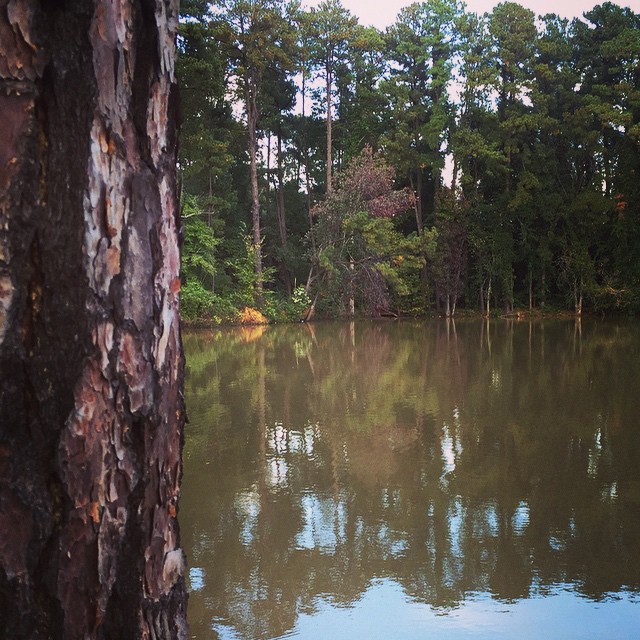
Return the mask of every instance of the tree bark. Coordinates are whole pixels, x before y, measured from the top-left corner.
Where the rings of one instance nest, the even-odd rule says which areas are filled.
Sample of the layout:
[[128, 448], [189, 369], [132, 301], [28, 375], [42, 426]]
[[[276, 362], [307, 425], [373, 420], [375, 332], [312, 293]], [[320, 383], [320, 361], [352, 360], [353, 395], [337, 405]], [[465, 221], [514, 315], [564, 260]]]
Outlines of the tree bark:
[[326, 69], [326, 85], [327, 107], [326, 134], [327, 157], [326, 174], [326, 195], [330, 194], [333, 188], [332, 179], [333, 158], [332, 143], [332, 97], [333, 75], [332, 63], [328, 63]]
[[252, 218], [254, 253], [254, 266], [256, 277], [256, 298], [259, 303], [262, 299], [263, 286], [262, 275], [262, 252], [258, 179], [257, 160], [258, 147], [257, 140], [257, 131], [258, 111], [256, 102], [258, 90], [256, 80], [249, 75], [246, 81], [246, 103], [248, 134], [248, 149], [250, 161], [251, 214]]
[[179, 274], [178, 211], [176, 192], [174, 47], [178, 0], [55, 2], [0, 0], [0, 387], [0, 639], [187, 638], [183, 555], [176, 518], [179, 492], [184, 411], [181, 392], [183, 362], [178, 313]]
[[310, 165], [307, 128], [307, 121], [305, 109], [306, 85], [306, 71], [303, 70], [302, 78], [301, 97], [302, 134], [302, 140], [304, 152], [304, 161], [305, 181], [307, 210], [309, 226], [309, 236], [311, 241], [312, 255], [315, 261], [317, 256], [317, 251], [316, 247], [313, 221], [312, 206]]
[[276, 190], [276, 207], [279, 231], [282, 248], [286, 247], [287, 243], [286, 217], [284, 195], [284, 174], [283, 165], [282, 134], [281, 127], [279, 125], [277, 135], [277, 152], [278, 156], [277, 163], [277, 174], [278, 184]]
[[281, 261], [280, 273], [288, 295], [290, 296], [292, 292], [291, 276], [286, 261], [287, 237], [284, 183], [283, 153], [282, 144], [282, 127], [279, 123], [277, 134], [277, 179], [278, 183], [276, 189], [276, 208], [281, 245], [284, 251], [285, 260]]
[[424, 227], [423, 212], [423, 184], [422, 169], [418, 166], [416, 173], [416, 187], [415, 191], [416, 197], [415, 205], [418, 230], [418, 235], [421, 235]]

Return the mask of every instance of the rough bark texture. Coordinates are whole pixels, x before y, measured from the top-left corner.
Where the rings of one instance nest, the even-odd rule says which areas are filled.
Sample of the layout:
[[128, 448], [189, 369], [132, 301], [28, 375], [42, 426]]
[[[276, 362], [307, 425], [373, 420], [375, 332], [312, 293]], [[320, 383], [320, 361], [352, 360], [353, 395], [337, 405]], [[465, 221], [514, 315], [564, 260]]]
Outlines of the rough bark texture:
[[46, 1], [0, 0], [0, 638], [186, 638], [184, 560], [179, 544], [176, 515], [181, 469], [183, 406], [180, 392], [183, 366], [178, 319], [179, 261], [175, 175], [175, 127], [174, 38], [177, 25], [177, 0]]

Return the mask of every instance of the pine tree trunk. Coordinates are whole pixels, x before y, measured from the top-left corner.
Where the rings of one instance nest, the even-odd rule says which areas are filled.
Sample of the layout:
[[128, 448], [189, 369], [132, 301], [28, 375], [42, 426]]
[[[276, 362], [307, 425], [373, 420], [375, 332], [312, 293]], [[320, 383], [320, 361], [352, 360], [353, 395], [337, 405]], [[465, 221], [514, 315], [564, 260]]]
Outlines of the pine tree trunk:
[[583, 282], [582, 278], [576, 279], [575, 298], [575, 312], [577, 316], [582, 316], [583, 298]]
[[286, 219], [284, 193], [284, 179], [282, 141], [282, 133], [279, 127], [277, 138], [277, 151], [278, 155], [277, 166], [277, 174], [278, 180], [276, 206], [278, 221], [279, 232], [282, 248], [286, 247], [287, 241]]
[[186, 638], [184, 563], [176, 518], [181, 472], [181, 444], [184, 415], [181, 391], [183, 365], [178, 316], [179, 260], [175, 160], [175, 116], [174, 45], [178, 0], [44, 3], [33, 0], [0, 0], [0, 495], [0, 639]]
[[[287, 239], [286, 216], [285, 206], [284, 183], [283, 151], [282, 146], [282, 127], [279, 125], [277, 135], [277, 175], [278, 183], [276, 189], [276, 208], [281, 245], [284, 251], [283, 254], [286, 259]], [[290, 296], [292, 292], [291, 276], [285, 260], [282, 260], [280, 267], [280, 274], [285, 286], [288, 295]]]
[[416, 174], [416, 188], [415, 190], [416, 202], [415, 206], [418, 231], [418, 235], [421, 235], [424, 227], [423, 216], [423, 197], [422, 199], [423, 185], [422, 170], [418, 167]]
[[302, 141], [304, 152], [303, 156], [304, 158], [305, 184], [308, 220], [309, 224], [309, 236], [311, 241], [312, 255], [315, 260], [317, 254], [313, 224], [311, 188], [310, 166], [309, 151], [308, 144], [307, 121], [305, 108], [306, 104], [306, 73], [304, 70], [302, 75], [301, 98], [302, 134]]
[[246, 99], [247, 122], [248, 128], [248, 148], [250, 164], [251, 209], [254, 252], [254, 268], [256, 276], [256, 298], [259, 303], [262, 299], [262, 258], [259, 191], [258, 186], [257, 155], [258, 151], [257, 138], [257, 126], [258, 114], [256, 102], [257, 87], [255, 82], [250, 76], [247, 80]]
[[333, 75], [331, 66], [328, 64], [326, 71], [326, 83], [327, 105], [326, 136], [327, 155], [326, 178], [326, 193], [329, 194], [332, 192], [332, 165], [333, 161], [332, 142], [332, 93]]
[[350, 260], [349, 267], [350, 271], [349, 292], [349, 298], [348, 302], [349, 314], [350, 318], [355, 316], [355, 309], [354, 286], [354, 281], [355, 265], [353, 260]]

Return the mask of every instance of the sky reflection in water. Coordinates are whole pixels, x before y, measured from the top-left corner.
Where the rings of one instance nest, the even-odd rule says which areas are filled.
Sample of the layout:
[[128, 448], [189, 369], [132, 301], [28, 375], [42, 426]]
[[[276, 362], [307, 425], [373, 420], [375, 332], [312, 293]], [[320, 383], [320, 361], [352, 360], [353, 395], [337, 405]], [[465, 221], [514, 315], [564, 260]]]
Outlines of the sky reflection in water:
[[[450, 610], [435, 610], [427, 604], [408, 601], [402, 587], [392, 580], [376, 580], [352, 608], [336, 607], [326, 602], [320, 604], [316, 613], [300, 615], [294, 631], [284, 634], [279, 638], [303, 638], [307, 640], [350, 640], [357, 638], [380, 640], [395, 638], [406, 640], [424, 640], [431, 637], [440, 640], [475, 640], [479, 638], [535, 640], [546, 639], [609, 638], [620, 640], [638, 640], [638, 599], [636, 595], [624, 594], [617, 599], [598, 605], [578, 596], [570, 587], [556, 587], [552, 593], [508, 603], [492, 600], [489, 595], [468, 594], [460, 605]], [[612, 627], [610, 616], [615, 618], [615, 631]], [[607, 609], [606, 616], [601, 614], [603, 605]]]

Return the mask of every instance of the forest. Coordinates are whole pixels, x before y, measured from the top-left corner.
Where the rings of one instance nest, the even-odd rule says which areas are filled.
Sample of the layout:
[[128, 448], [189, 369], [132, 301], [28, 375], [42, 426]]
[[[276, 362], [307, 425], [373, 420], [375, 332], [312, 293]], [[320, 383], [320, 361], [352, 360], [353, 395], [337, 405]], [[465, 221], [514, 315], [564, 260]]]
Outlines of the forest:
[[514, 2], [502, 2], [483, 16], [467, 11], [459, 0], [429, 0], [402, 8], [394, 24], [383, 31], [362, 24], [337, 0], [326, 0], [308, 10], [294, 0], [182, 0], [177, 64], [181, 90], [181, 141], [179, 160], [183, 249], [181, 302], [183, 318], [217, 323], [262, 318], [278, 321], [347, 316], [453, 315], [460, 310], [497, 314], [561, 311], [636, 314], [640, 309], [640, 14], [606, 1], [571, 22], [553, 14], [540, 16]]

